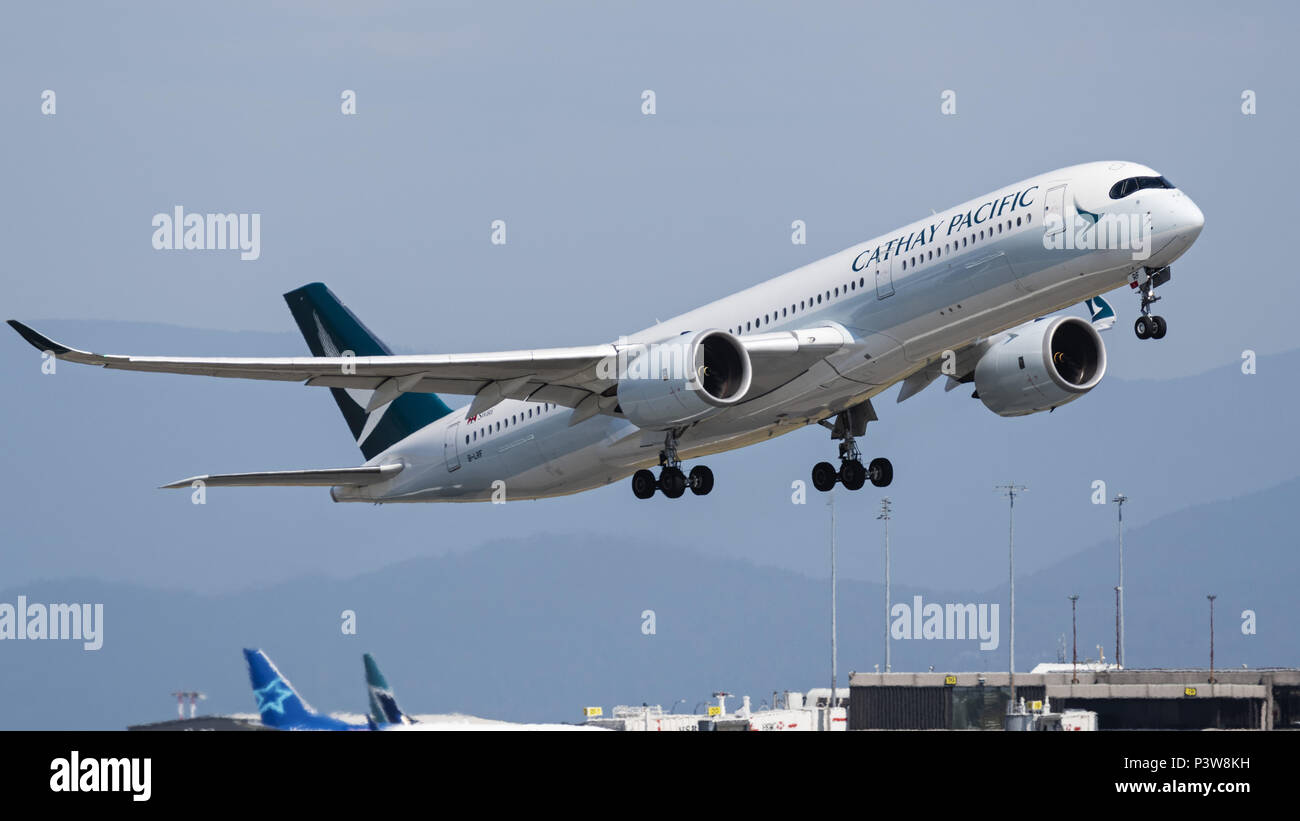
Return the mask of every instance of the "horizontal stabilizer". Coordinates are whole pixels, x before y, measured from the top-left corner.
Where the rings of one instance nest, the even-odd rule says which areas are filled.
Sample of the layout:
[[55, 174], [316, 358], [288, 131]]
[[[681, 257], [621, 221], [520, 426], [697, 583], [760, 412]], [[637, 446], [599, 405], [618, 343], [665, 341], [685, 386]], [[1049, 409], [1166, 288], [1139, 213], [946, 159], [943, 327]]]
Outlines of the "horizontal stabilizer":
[[198, 480], [211, 487], [234, 486], [288, 486], [292, 487], [327, 486], [364, 486], [381, 482], [394, 476], [404, 468], [400, 463], [386, 465], [314, 470], [276, 471], [196, 476], [162, 486], [164, 488], [189, 488]]

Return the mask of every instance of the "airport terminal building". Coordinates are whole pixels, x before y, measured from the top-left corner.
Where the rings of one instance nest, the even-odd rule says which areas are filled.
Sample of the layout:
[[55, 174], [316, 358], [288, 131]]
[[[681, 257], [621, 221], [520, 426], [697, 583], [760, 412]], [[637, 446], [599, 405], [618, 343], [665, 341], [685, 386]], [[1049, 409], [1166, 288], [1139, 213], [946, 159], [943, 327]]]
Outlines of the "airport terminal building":
[[[1124, 669], [1059, 671], [1065, 664], [1050, 672], [1015, 674], [1016, 700], [1049, 701], [1053, 710], [1086, 710], [1096, 713], [1099, 730], [1300, 729], [1300, 669], [1271, 668], [1215, 670], [1212, 683], [1208, 669]], [[1004, 671], [980, 673], [854, 673], [850, 675], [849, 730], [911, 729], [1003, 729], [1010, 693], [1010, 674]]]

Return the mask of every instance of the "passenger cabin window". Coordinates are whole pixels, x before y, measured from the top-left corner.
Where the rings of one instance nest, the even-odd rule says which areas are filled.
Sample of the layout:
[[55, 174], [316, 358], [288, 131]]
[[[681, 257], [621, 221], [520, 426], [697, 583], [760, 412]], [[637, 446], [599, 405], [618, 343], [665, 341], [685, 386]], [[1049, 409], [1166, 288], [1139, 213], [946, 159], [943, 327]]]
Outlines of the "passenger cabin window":
[[1140, 190], [1149, 188], [1160, 189], [1172, 189], [1176, 187], [1163, 176], [1152, 177], [1148, 176], [1126, 178], [1115, 183], [1111, 188], [1109, 193], [1110, 199], [1122, 199]]

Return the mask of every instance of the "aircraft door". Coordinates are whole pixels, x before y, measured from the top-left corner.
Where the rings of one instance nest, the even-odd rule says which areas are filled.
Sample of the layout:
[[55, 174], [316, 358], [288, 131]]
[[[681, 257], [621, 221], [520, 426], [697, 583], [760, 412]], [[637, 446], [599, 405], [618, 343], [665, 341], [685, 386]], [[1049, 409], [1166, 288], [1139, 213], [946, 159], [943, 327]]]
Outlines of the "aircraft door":
[[1067, 229], [1066, 223], [1065, 204], [1066, 185], [1059, 185], [1048, 190], [1044, 202], [1044, 227], [1045, 237], [1053, 237], [1064, 233]]
[[878, 263], [875, 269], [876, 290], [878, 299], [883, 299], [895, 294], [892, 274], [894, 262], [898, 256], [891, 254], [889, 258]]
[[452, 472], [460, 468], [459, 450], [460, 422], [455, 422], [448, 427], [444, 443], [444, 455], [447, 471]]

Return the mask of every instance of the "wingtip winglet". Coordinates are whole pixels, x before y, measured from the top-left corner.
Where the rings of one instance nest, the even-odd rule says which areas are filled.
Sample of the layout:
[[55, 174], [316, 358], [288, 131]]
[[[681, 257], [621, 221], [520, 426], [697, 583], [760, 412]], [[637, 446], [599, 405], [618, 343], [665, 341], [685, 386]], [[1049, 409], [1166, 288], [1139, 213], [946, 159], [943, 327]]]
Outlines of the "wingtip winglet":
[[71, 352], [71, 349], [54, 341], [16, 320], [11, 319], [6, 322], [31, 345], [41, 351], [52, 351], [56, 356]]
[[196, 476], [159, 486], [159, 489], [179, 489], [191, 487], [195, 481], [200, 481], [207, 478], [206, 476]]

